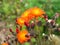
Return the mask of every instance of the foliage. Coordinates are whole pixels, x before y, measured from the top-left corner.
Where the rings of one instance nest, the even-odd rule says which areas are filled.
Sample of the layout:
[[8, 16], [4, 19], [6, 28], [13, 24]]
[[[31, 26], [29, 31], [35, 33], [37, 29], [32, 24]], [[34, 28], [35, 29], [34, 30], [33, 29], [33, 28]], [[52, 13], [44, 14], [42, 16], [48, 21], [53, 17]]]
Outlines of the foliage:
[[[59, 6], [60, 5], [60, 0], [0, 0], [0, 3], [1, 5], [0, 5], [0, 16], [2, 16], [1, 18], [2, 18], [2, 20], [6, 20], [8, 18], [9, 19], [10, 16], [10, 19], [15, 19], [17, 15], [20, 16], [22, 12], [24, 12], [27, 9], [32, 7], [35, 7], [36, 6], [41, 8], [46, 11], [45, 12], [48, 14], [49, 18], [51, 18], [53, 14], [54, 15], [55, 12], [60, 12], [60, 6]], [[11, 17], [13, 17], [13, 18], [11, 18]], [[13, 16], [12, 16], [13, 15]]]

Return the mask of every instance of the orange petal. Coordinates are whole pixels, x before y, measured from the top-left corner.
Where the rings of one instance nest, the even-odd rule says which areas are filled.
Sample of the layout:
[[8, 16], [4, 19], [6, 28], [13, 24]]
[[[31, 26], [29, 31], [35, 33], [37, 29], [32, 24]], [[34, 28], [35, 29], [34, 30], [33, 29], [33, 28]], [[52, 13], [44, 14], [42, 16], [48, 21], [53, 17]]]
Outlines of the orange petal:
[[18, 18], [17, 20], [17, 24], [22, 25], [24, 24], [24, 20], [22, 18]]

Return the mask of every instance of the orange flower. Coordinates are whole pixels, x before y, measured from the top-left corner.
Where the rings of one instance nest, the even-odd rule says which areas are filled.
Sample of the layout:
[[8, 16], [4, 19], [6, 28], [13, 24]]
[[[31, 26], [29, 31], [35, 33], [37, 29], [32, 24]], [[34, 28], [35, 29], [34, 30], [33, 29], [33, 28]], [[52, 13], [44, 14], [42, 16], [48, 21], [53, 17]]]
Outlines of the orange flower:
[[18, 33], [17, 34], [17, 38], [20, 43], [23, 43], [29, 40], [30, 38], [30, 36], [28, 37], [25, 36], [29, 33], [28, 32], [27, 30], [22, 30]]
[[29, 16], [34, 17], [32, 16], [36, 17], [40, 17], [38, 16], [42, 17], [44, 13], [45, 15], [45, 12], [41, 9], [37, 7], [33, 7], [35, 8], [31, 8], [27, 10], [23, 13], [21, 17], [24, 18], [25, 18]]
[[30, 10], [26, 10], [21, 16], [23, 18], [27, 17], [30, 13]]
[[23, 25], [25, 21], [28, 22], [34, 18], [43, 17], [45, 16], [42, 14], [46, 14], [45, 13], [42, 9], [35, 7], [33, 8], [31, 8], [27, 10], [22, 14], [20, 18], [17, 19], [17, 23], [20, 25]]
[[42, 17], [44, 13], [45, 15], [45, 12], [41, 9], [36, 7], [34, 8], [32, 8], [31, 14], [35, 15], [35, 17], [40, 17], [38, 16]]
[[24, 20], [21, 18], [17, 18], [17, 22], [16, 23], [20, 25], [23, 25], [24, 24]]
[[2, 43], [2, 45], [8, 45], [8, 43]]

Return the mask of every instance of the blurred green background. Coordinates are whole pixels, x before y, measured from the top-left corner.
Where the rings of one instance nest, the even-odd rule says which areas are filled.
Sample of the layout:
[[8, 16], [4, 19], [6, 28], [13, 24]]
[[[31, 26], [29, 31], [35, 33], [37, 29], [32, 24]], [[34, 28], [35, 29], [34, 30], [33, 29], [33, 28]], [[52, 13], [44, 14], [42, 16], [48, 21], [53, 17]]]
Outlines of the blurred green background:
[[16, 18], [17, 17], [18, 17], [27, 9], [31, 8], [32, 7], [36, 7], [36, 6], [44, 10], [49, 17], [50, 18], [57, 12], [59, 12], [60, 14], [60, 0], [0, 0], [0, 21], [5, 21], [9, 23], [11, 22], [14, 23]]
[[26, 9], [37, 6], [37, 7], [41, 8], [48, 14], [49, 18], [53, 17], [51, 16], [55, 14], [55, 12], [60, 12], [60, 0], [0, 0], [0, 20], [8, 20], [8, 18], [10, 22], [11, 21], [15, 19], [17, 17], [21, 15], [21, 13], [23, 13]]

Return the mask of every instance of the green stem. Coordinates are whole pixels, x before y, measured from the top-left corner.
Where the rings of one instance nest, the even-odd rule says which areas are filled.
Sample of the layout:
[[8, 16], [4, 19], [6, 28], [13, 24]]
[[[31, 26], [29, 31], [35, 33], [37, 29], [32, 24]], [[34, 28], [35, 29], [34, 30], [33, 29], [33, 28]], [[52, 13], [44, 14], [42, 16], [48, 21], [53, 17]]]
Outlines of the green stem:
[[41, 35], [39, 27], [36, 25], [36, 24], [35, 22], [36, 27], [36, 31], [38, 35], [37, 38], [37, 45], [41, 45]]

